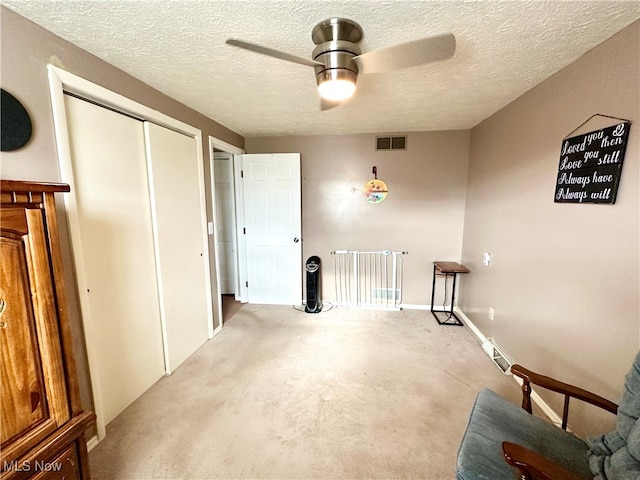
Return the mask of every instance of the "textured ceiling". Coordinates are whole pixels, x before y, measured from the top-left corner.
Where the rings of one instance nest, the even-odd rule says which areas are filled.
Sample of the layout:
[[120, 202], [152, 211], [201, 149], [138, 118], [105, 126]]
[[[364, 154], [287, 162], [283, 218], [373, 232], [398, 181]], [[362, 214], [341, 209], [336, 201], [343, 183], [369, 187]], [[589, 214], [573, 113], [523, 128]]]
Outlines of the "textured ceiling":
[[[246, 137], [274, 135], [385, 133], [453, 129], [469, 129], [640, 17], [640, 1], [417, 1], [307, 0], [287, 1], [143, 0], [0, 0], [0, 3]], [[308, 58], [314, 46], [310, 33], [315, 24], [334, 15], [349, 18], [363, 26], [364, 38], [360, 45], [365, 52], [439, 33], [453, 32], [458, 46], [453, 59], [385, 74], [360, 75], [356, 97], [336, 108], [320, 112], [313, 69], [230, 47], [223, 42], [231, 37], [258, 43]]]

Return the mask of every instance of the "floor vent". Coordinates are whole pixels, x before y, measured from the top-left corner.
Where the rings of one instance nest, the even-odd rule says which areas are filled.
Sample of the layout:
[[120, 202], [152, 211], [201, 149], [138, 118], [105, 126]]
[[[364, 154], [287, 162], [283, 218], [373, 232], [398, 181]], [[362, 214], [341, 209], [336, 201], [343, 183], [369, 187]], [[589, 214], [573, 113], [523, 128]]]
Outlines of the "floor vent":
[[400, 289], [396, 289], [394, 295], [394, 290], [391, 288], [372, 288], [372, 297], [373, 303], [385, 303], [391, 301], [395, 303], [398, 302], [401, 297]]
[[509, 359], [499, 347], [495, 343], [493, 338], [489, 338], [482, 345], [483, 350], [487, 353], [494, 363], [504, 374], [509, 375], [512, 363]]
[[407, 136], [377, 136], [376, 139], [376, 150], [406, 150]]

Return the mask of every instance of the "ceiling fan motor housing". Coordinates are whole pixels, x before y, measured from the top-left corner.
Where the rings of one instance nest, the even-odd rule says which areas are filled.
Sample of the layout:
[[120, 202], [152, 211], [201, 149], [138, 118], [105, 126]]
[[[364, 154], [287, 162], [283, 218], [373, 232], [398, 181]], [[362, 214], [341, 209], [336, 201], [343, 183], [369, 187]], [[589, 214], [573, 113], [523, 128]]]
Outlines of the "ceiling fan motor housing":
[[356, 84], [358, 69], [353, 58], [361, 53], [359, 48], [355, 44], [344, 41], [330, 41], [322, 44], [316, 47], [313, 52], [313, 59], [323, 64], [322, 66], [315, 66], [314, 68], [318, 85], [326, 80], [335, 79], [340, 79], [349, 80]]
[[361, 54], [360, 48], [356, 45], [362, 38], [362, 29], [357, 23], [347, 19], [339, 18], [331, 18], [316, 25], [312, 32], [312, 39], [317, 46], [313, 51], [312, 56], [314, 60], [324, 65], [314, 67], [317, 84], [319, 85], [328, 80], [347, 80], [355, 84], [357, 80], [358, 68], [353, 58]]

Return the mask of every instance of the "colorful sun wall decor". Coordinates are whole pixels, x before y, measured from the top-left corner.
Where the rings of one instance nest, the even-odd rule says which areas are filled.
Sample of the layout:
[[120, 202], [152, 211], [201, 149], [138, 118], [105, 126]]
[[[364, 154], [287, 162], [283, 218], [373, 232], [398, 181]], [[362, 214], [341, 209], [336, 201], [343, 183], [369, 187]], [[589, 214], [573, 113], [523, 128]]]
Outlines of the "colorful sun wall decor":
[[388, 192], [388, 188], [385, 182], [377, 178], [377, 167], [374, 166], [372, 172], [376, 178], [368, 180], [365, 184], [363, 188], [363, 195], [366, 201], [373, 204], [378, 204], [382, 202], [387, 198]]

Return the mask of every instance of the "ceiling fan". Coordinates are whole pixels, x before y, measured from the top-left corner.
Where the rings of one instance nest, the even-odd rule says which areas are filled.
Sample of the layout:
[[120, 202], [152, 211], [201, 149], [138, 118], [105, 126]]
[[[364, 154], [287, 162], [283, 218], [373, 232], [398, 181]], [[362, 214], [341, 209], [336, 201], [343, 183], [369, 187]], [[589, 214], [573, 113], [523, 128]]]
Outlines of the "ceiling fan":
[[312, 40], [316, 46], [312, 53], [312, 60], [253, 43], [237, 39], [226, 39], [227, 44], [254, 52], [314, 68], [318, 89], [322, 99], [332, 103], [324, 107], [329, 108], [351, 97], [355, 92], [358, 74], [387, 72], [451, 58], [455, 51], [455, 36], [450, 33], [432, 36], [362, 54], [358, 44], [362, 39], [363, 31], [359, 24], [349, 19], [335, 17], [318, 23], [312, 30]]

